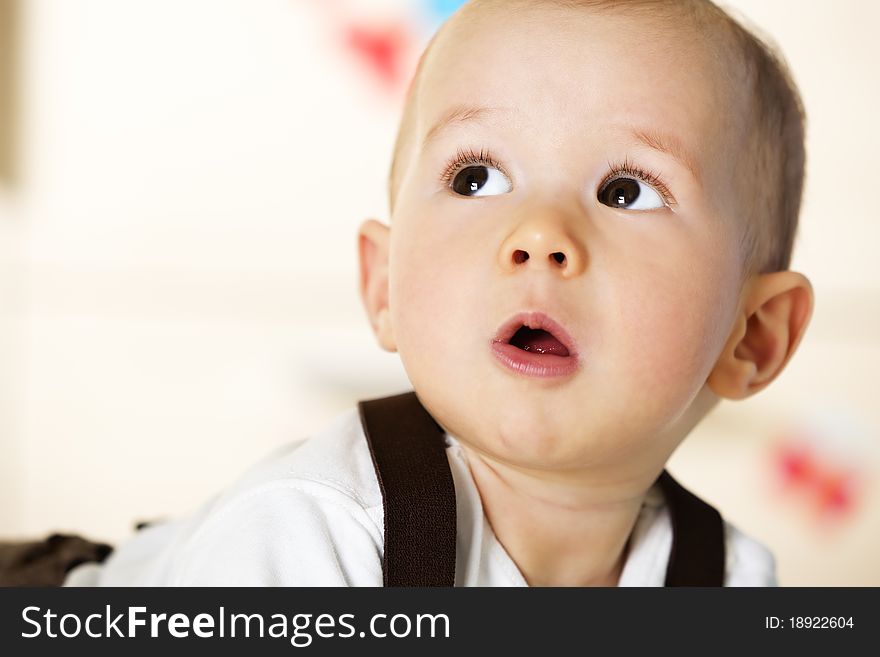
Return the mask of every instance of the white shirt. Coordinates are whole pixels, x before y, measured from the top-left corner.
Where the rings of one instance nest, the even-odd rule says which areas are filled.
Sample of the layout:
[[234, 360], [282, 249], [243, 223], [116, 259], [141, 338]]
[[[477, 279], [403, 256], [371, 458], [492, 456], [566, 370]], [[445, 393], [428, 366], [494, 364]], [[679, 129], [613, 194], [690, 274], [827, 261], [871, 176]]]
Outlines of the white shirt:
[[[356, 408], [339, 415], [326, 429], [305, 441], [284, 446], [250, 469], [234, 484], [190, 516], [145, 528], [117, 548], [103, 564], [84, 564], [69, 572], [65, 586], [382, 586], [383, 512], [382, 496]], [[446, 434], [447, 453], [455, 484], [457, 509], [456, 586], [528, 586], [522, 574], [494, 534], [486, 517], [463, 450], [455, 438]], [[636, 522], [618, 586], [663, 586], [672, 540], [670, 517], [658, 484], [649, 490]], [[725, 521], [726, 559], [725, 586], [776, 586], [775, 559], [767, 548]]]

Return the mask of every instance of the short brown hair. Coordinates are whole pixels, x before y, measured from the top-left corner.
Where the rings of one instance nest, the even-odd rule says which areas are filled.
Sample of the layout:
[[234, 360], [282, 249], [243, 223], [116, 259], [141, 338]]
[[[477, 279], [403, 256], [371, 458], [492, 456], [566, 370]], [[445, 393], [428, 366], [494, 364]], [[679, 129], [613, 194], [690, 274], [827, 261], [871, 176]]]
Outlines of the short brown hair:
[[[753, 26], [745, 27], [742, 18], [737, 20], [710, 0], [539, 0], [542, 4], [562, 8], [614, 9], [637, 11], [659, 18], [688, 20], [703, 33], [720, 36], [719, 43], [712, 45], [739, 67], [731, 77], [746, 90], [746, 137], [734, 171], [744, 195], [747, 215], [740, 242], [744, 277], [751, 274], [789, 269], [799, 216], [805, 173], [805, 111], [796, 85], [784, 58], [769, 38]], [[437, 41], [438, 31], [423, 52], [408, 90], [395, 145], [389, 176], [389, 203], [392, 213], [403, 173], [402, 154], [409, 149], [414, 133], [422, 69], [432, 46]], [[537, 0], [504, 1], [505, 11], [521, 6], [535, 7]], [[496, 0], [471, 0], [464, 8], [489, 4]]]

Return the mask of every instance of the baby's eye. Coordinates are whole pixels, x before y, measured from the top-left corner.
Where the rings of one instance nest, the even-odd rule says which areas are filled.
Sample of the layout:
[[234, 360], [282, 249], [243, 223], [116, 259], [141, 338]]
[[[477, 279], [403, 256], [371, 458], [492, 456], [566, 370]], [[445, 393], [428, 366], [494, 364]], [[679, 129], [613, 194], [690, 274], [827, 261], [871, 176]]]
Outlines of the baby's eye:
[[450, 185], [454, 192], [460, 195], [473, 197], [480, 196], [488, 196], [502, 194], [509, 192], [512, 186], [508, 178], [495, 167], [484, 165], [471, 165], [463, 168], [454, 175]]
[[631, 210], [645, 210], [662, 208], [667, 204], [657, 191], [643, 181], [634, 178], [624, 177], [616, 177], [603, 185], [598, 194], [598, 201], [612, 208], [621, 208]]

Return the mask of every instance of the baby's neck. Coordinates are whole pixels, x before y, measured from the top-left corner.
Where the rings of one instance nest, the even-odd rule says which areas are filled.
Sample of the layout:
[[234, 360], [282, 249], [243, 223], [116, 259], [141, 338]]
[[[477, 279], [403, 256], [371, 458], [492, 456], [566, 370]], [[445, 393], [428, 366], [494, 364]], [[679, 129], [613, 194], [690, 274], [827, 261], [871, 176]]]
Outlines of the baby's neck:
[[648, 487], [644, 482], [623, 481], [615, 482], [591, 480], [587, 473], [569, 473], [552, 475], [542, 471], [530, 471], [496, 461], [462, 443], [487, 517], [495, 534], [531, 586], [617, 586], [626, 558], [629, 537], [636, 521]]

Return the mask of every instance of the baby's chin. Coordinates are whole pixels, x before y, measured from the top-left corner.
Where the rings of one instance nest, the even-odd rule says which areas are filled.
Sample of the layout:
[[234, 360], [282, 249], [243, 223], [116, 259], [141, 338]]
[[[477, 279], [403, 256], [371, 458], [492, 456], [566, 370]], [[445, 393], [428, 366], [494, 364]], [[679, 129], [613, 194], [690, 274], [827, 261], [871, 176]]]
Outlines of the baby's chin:
[[501, 371], [491, 362], [465, 376], [450, 377], [448, 367], [424, 367], [424, 360], [406, 360], [408, 375], [422, 404], [440, 425], [460, 442], [494, 459], [522, 467], [554, 469], [569, 469], [630, 459], [652, 432], [650, 428], [662, 418], [656, 417], [652, 405], [623, 394], [615, 395], [616, 385], [594, 386], [584, 374], [574, 376], [563, 384], [547, 387], [540, 381], [512, 380], [512, 375]]
[[577, 412], [575, 408], [566, 413], [548, 413], [538, 406], [520, 405], [515, 409], [487, 406], [476, 408], [465, 400], [459, 400], [458, 410], [449, 411], [456, 406], [446, 405], [438, 420], [454, 437], [466, 446], [496, 461], [523, 468], [560, 471], [592, 466], [626, 458], [625, 451], [634, 444], [632, 439], [597, 423]]

